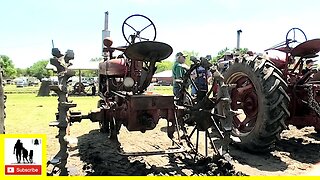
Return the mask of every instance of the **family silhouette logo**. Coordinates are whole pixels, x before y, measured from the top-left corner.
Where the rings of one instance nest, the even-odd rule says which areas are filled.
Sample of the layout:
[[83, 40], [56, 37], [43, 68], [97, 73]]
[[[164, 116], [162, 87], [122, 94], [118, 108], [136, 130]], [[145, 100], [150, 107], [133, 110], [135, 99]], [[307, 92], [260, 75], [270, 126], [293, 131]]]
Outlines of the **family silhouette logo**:
[[5, 138], [4, 144], [5, 150], [5, 175], [42, 175], [42, 138]]

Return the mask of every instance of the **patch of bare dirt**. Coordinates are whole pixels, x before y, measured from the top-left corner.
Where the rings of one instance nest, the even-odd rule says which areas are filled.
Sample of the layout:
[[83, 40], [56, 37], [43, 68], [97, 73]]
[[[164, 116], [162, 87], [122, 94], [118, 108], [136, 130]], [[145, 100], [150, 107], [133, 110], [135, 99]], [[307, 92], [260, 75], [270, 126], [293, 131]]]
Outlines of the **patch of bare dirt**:
[[[107, 134], [100, 133], [98, 129], [94, 129], [88, 132], [84, 132], [77, 137], [78, 142], [69, 149], [68, 167], [71, 175], [104, 175], [108, 176], [127, 175], [143, 176], [154, 175], [172, 176], [227, 175], [260, 175], [264, 176], [285, 175], [304, 175], [312, 171], [315, 166], [320, 160], [320, 135], [316, 133], [312, 127], [304, 128], [300, 130], [292, 126], [281, 134], [281, 138], [272, 152], [263, 154], [251, 154], [240, 150], [232, 146], [230, 152], [233, 159], [231, 164], [219, 159], [215, 159], [209, 158], [200, 160], [195, 164], [191, 158], [184, 154], [145, 156], [122, 156], [117, 151], [121, 149], [127, 152], [136, 151], [147, 151], [164, 149], [170, 146], [171, 142], [163, 130], [167, 124], [160, 121], [160, 123], [155, 130], [144, 133], [136, 132], [129, 132], [122, 126], [119, 136], [119, 141], [121, 145], [108, 139]], [[50, 149], [49, 153], [54, 154]]]
[[[282, 132], [280, 141], [277, 142], [274, 151], [269, 153], [261, 154], [252, 154], [233, 148], [231, 151], [231, 155], [234, 159], [234, 163], [235, 169], [243, 172], [249, 175], [276, 176], [281, 175], [307, 175], [317, 167], [317, 165], [320, 161], [320, 135], [315, 132], [313, 127], [307, 127], [302, 129], [298, 129], [293, 126], [289, 126], [289, 130], [286, 130]], [[318, 168], [318, 175], [320, 175], [320, 171]]]

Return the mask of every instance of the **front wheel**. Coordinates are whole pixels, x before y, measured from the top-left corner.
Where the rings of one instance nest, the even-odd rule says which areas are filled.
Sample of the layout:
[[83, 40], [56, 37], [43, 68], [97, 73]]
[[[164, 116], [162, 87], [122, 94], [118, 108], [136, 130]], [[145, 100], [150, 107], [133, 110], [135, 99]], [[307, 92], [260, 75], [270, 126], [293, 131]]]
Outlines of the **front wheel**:
[[284, 122], [289, 116], [288, 105], [289, 101], [289, 97], [286, 92], [287, 84], [282, 78], [282, 72], [278, 69], [268, 60], [255, 58], [256, 59], [248, 61], [244, 59], [240, 62], [236, 62], [228, 68], [224, 75], [225, 83], [230, 84], [235, 84], [236, 86], [231, 92], [231, 100], [232, 98], [231, 108], [241, 113], [233, 118], [233, 126], [232, 135], [239, 138], [241, 142], [235, 142], [241, 149], [245, 149], [254, 152], [264, 152], [269, 150], [273, 147], [274, 143], [280, 135], [285, 126]]

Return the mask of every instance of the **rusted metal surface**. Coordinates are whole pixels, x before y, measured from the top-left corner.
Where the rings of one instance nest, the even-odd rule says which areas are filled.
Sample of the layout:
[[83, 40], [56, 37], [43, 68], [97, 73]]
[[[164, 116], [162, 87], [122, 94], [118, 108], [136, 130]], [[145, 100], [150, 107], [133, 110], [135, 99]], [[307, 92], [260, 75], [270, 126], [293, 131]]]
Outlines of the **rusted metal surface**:
[[320, 39], [314, 39], [302, 43], [295, 47], [291, 52], [291, 56], [303, 57], [309, 55], [313, 55], [317, 54], [320, 50]]
[[[150, 155], [167, 154], [185, 152], [186, 150], [183, 146], [189, 147], [189, 153], [194, 154], [194, 159], [200, 155], [198, 148], [200, 131], [205, 134], [206, 153], [200, 157], [208, 156], [208, 148], [212, 149], [218, 157], [228, 153], [228, 146], [230, 142], [230, 134], [232, 127], [232, 118], [234, 114], [231, 111], [229, 91], [230, 87], [222, 82], [223, 76], [213, 68], [214, 78], [215, 83], [205, 97], [205, 101], [199, 103], [193, 107], [193, 104], [177, 106], [182, 99], [175, 101], [173, 96], [167, 95], [149, 94], [145, 92], [150, 84], [153, 76], [156, 70], [156, 62], [159, 62], [167, 58], [171, 55], [173, 50], [171, 46], [162, 42], [148, 41], [140, 34], [144, 29], [124, 38], [129, 42], [129, 47], [112, 48], [113, 41], [108, 37], [104, 41], [105, 46], [103, 50], [106, 55], [103, 62], [99, 64], [99, 94], [101, 98], [98, 103], [98, 108], [87, 115], [83, 115], [79, 112], [70, 112], [69, 123], [79, 122], [83, 119], [89, 119], [93, 122], [99, 122], [101, 132], [109, 133], [109, 138], [116, 141], [122, 124], [129, 131], [139, 131], [143, 133], [156, 128], [160, 118], [167, 119], [167, 125], [166, 129], [168, 140], [175, 144], [177, 148], [173, 150], [164, 150], [148, 152], [119, 152], [120, 154], [132, 156], [139, 155]], [[208, 130], [210, 128], [216, 128], [220, 136], [222, 145], [216, 146], [212, 139]], [[212, 66], [207, 59], [203, 59], [194, 61], [194, 68], [202, 66], [208, 69]], [[220, 103], [225, 114], [220, 116], [213, 111], [214, 107]], [[186, 117], [197, 124], [191, 125], [194, 129], [191, 133], [187, 131]], [[125, 57], [117, 58], [113, 57], [113, 52], [116, 50], [124, 52]], [[195, 131], [197, 135], [197, 142], [193, 142], [193, 135]], [[186, 79], [190, 78], [191, 70], [183, 77]], [[144, 28], [150, 28], [152, 23]], [[125, 20], [124, 27], [128, 25]], [[213, 99], [208, 97], [213, 94]], [[145, 16], [136, 15], [140, 18]]]
[[[286, 91], [290, 97], [290, 105], [289, 103], [290, 117], [286, 120], [286, 124], [291, 124], [301, 128], [308, 126], [313, 126], [318, 131], [320, 131], [320, 110], [319, 106], [320, 98], [320, 83], [319, 74], [316, 70], [312, 71], [308, 77], [305, 77], [301, 72], [305, 62], [309, 58], [313, 58], [318, 56], [317, 54], [320, 50], [320, 39], [307, 40], [306, 36], [302, 30], [298, 28], [293, 28], [288, 31], [287, 36], [286, 44], [282, 46], [277, 47], [276, 49], [286, 53], [286, 59], [283, 61], [279, 61], [272, 59], [271, 60], [275, 65], [278, 68], [283, 72], [283, 76], [289, 78], [283, 78], [288, 82], [288, 87]], [[288, 35], [291, 31], [295, 31], [297, 30], [304, 35], [305, 41], [292, 48], [289, 47], [290, 42], [298, 42], [294, 39], [289, 39]], [[289, 70], [289, 66], [294, 58], [299, 58], [294, 67], [294, 68]]]
[[[286, 122], [286, 124], [291, 124], [296, 126], [300, 128], [308, 126], [312, 126], [314, 127], [316, 131], [320, 131], [320, 119], [319, 114], [317, 114], [316, 110], [309, 106], [311, 105], [311, 104], [309, 100], [310, 96], [308, 92], [308, 85], [300, 85], [293, 87], [294, 86], [289, 86], [288, 91], [290, 93], [288, 93], [291, 97], [291, 102], [289, 108], [291, 115], [291, 116]], [[320, 90], [320, 84], [314, 84], [309, 86], [312, 86], [312, 90], [313, 94], [312, 95], [313, 99], [317, 102], [320, 102], [320, 98], [319, 94]]]
[[167, 44], [159, 42], [148, 41], [146, 42], [141, 42], [135, 43], [131, 45], [127, 48], [125, 52], [126, 56], [133, 60], [142, 61], [160, 61], [167, 58], [171, 55], [173, 51], [172, 47]]
[[127, 72], [128, 72], [128, 68], [126, 65], [127, 60], [123, 58], [119, 58], [117, 59], [113, 59], [99, 63], [99, 73], [105, 75], [115, 77], [122, 77], [126, 76]]
[[[162, 42], [145, 41], [141, 36], [142, 34], [130, 35], [130, 45], [116, 48], [112, 47], [113, 42], [109, 37], [104, 40], [105, 47], [103, 50], [106, 54], [104, 61], [99, 64], [99, 87], [101, 100], [98, 108], [87, 115], [81, 115], [81, 113], [71, 113], [70, 118], [70, 122], [79, 122], [83, 119], [89, 119], [93, 122], [99, 122], [101, 126], [101, 131], [109, 133], [111, 139], [117, 140], [117, 135], [122, 124], [129, 131], [139, 131], [144, 132], [155, 128], [160, 118], [167, 119], [168, 123], [167, 132], [169, 138], [172, 139], [178, 125], [175, 114], [174, 100], [173, 96], [153, 95], [144, 94], [151, 81], [152, 77], [155, 72], [155, 63], [161, 61], [172, 54], [172, 47]], [[113, 57], [114, 50], [125, 52], [126, 58], [117, 58]], [[145, 17], [139, 15], [131, 16], [132, 17]], [[128, 83], [125, 82], [125, 78], [129, 78]], [[143, 41], [137, 43], [135, 41]]]
[[58, 80], [59, 84], [55, 86], [51, 86], [50, 89], [57, 93], [58, 97], [58, 112], [56, 115], [57, 120], [52, 122], [48, 125], [58, 127], [59, 129], [57, 137], [59, 141], [60, 148], [58, 153], [54, 157], [54, 158], [48, 161], [47, 166], [53, 165], [53, 169], [51, 173], [52, 174], [56, 167], [58, 170], [60, 176], [68, 176], [68, 170], [66, 166], [68, 157], [67, 146], [68, 143], [66, 139], [67, 134], [68, 122], [69, 124], [67, 115], [70, 108], [75, 107], [77, 105], [68, 101], [67, 88], [67, 83], [69, 78], [75, 75], [74, 71], [68, 69], [69, 61], [73, 59], [73, 51], [71, 55], [67, 54], [63, 56], [56, 56], [50, 59], [50, 63], [56, 67], [58, 75]]

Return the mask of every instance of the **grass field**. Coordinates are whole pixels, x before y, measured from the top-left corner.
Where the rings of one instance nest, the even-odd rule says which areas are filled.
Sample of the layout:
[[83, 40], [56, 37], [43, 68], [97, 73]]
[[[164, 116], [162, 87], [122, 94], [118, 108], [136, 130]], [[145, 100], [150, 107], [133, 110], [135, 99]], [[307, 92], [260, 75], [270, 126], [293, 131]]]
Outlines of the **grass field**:
[[[57, 107], [58, 103], [57, 98], [59, 97], [36, 97], [36, 94], [8, 94], [7, 96], [6, 109], [7, 117], [5, 121], [6, 133], [11, 134], [36, 133], [45, 134], [49, 131], [48, 127], [49, 122], [55, 120], [55, 114], [57, 111]], [[97, 103], [98, 97], [70, 97], [69, 99], [74, 101], [77, 105], [77, 107], [72, 109], [86, 113], [95, 108]]]
[[[47, 158], [50, 159], [58, 150], [59, 146], [58, 141], [55, 137], [58, 133], [58, 129], [53, 127], [49, 127], [49, 122], [55, 120], [55, 113], [57, 112], [58, 100], [57, 102], [58, 96], [37, 97], [37, 93], [40, 86], [36, 87], [31, 87], [17, 88], [13, 85], [8, 85], [4, 87], [4, 89], [7, 96], [6, 109], [7, 117], [5, 121], [6, 134], [47, 134]], [[76, 103], [77, 107], [70, 109], [72, 110], [81, 111], [84, 115], [97, 107], [98, 96], [93, 97], [91, 96], [74, 97], [72, 96], [68, 99]], [[80, 123], [74, 123], [70, 129], [71, 137], [78, 137], [88, 133], [92, 130], [100, 128], [98, 123], [93, 123], [88, 120], [84, 120]], [[155, 93], [172, 95], [172, 87], [167, 86], [153, 88]]]
[[153, 91], [156, 93], [162, 94], [165, 95], [173, 95], [173, 93], [172, 86], [155, 86]]
[[[48, 126], [49, 122], [55, 120], [55, 114], [57, 110], [58, 101], [56, 96], [42, 97], [37, 97], [35, 93], [29, 93], [32, 92], [36, 92], [40, 86], [36, 87], [31, 87], [17, 88], [13, 85], [9, 85], [4, 87], [5, 92], [11, 92], [7, 94], [6, 110], [7, 116], [5, 121], [6, 133], [11, 134], [23, 134], [25, 133], [46, 134], [54, 129], [56, 132], [56, 129]], [[78, 105], [70, 110], [78, 110], [83, 113], [87, 113], [91, 110], [96, 109], [99, 97], [84, 96], [86, 97], [72, 97], [68, 98]], [[157, 86], [153, 89], [155, 93], [164, 94], [168, 95], [172, 94], [172, 86]], [[83, 126], [87, 126], [92, 127], [91, 122], [83, 120], [87, 122], [82, 122], [78, 130], [77, 126], [78, 123], [75, 124], [75, 131], [81, 130]], [[98, 127], [96, 124], [94, 127]]]
[[22, 93], [26, 94], [27, 93], [38, 93], [38, 91], [40, 87], [40, 85], [38, 86], [33, 86], [21, 87], [17, 88], [16, 85], [6, 85], [5, 87], [4, 85], [4, 90], [6, 94], [11, 94]]

